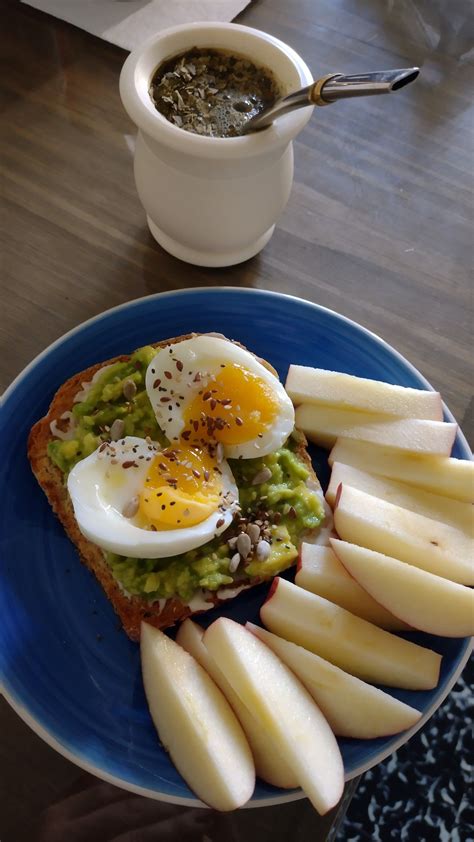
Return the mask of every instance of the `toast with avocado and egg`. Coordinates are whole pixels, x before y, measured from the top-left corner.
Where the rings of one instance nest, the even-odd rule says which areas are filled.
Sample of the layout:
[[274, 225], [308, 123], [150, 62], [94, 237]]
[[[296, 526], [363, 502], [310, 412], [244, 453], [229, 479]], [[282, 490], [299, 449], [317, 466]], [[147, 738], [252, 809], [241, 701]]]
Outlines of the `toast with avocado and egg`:
[[95, 365], [71, 378], [56, 392], [47, 414], [31, 430], [27, 449], [33, 472], [85, 564], [96, 575], [131, 640], [139, 640], [141, 620], [162, 629], [235, 596], [240, 591], [271, 578], [296, 562], [301, 541], [317, 535], [324, 517], [323, 496], [306, 449], [306, 438], [294, 429], [294, 409], [274, 369], [237, 343], [215, 334], [193, 334], [164, 341]]

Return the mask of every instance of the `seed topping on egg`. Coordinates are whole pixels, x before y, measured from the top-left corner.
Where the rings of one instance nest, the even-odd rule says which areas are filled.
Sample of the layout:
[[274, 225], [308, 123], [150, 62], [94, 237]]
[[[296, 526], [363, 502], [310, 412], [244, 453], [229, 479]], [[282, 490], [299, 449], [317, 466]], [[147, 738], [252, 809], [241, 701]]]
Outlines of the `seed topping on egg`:
[[231, 525], [234, 513], [238, 508], [238, 490], [229, 467], [225, 461], [218, 473], [213, 470], [217, 466], [207, 451], [194, 447], [170, 446], [164, 449], [148, 440], [126, 437], [116, 442], [103, 442], [96, 451], [75, 466], [68, 477], [68, 487], [79, 527], [84, 534], [103, 548], [122, 555], [143, 558], [163, 558], [180, 554], [203, 544]]
[[147, 373], [147, 391], [156, 415], [158, 423], [169, 440], [174, 443], [197, 445], [215, 456], [217, 446], [221, 444], [227, 458], [252, 458], [272, 452], [284, 443], [294, 426], [294, 411], [290, 401], [277, 377], [242, 347], [222, 337], [203, 335], [188, 339], [159, 350]]
[[[144, 558], [163, 558], [180, 554], [228, 530], [229, 540], [235, 537], [231, 565], [238, 578], [237, 568], [269, 553], [272, 541], [278, 539], [273, 530], [278, 518], [263, 510], [251, 522], [240, 514], [238, 491], [227, 458], [250, 459], [273, 452], [284, 443], [294, 426], [294, 410], [280, 382], [249, 352], [221, 337], [195, 336], [159, 350], [146, 372], [146, 389], [160, 427], [170, 444], [163, 449], [151, 441], [124, 436], [126, 423], [117, 418], [105, 432], [110, 439], [72, 470], [68, 483], [78, 522], [83, 533], [104, 548], [123, 555]], [[123, 383], [122, 390], [131, 412], [137, 388], [131, 376]], [[263, 484], [268, 478], [268, 469], [255, 478], [255, 484]]]
[[132, 518], [137, 514], [139, 506], [139, 498], [136, 494], [124, 507], [122, 511], [123, 516], [127, 518]]

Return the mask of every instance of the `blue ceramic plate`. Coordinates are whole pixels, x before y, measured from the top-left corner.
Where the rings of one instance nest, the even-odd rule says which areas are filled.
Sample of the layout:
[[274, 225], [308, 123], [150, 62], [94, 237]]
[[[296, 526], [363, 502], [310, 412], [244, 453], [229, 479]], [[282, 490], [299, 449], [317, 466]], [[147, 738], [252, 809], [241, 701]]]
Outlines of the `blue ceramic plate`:
[[[55, 390], [71, 375], [97, 362], [157, 340], [194, 331], [218, 331], [241, 342], [276, 366], [283, 380], [290, 363], [313, 365], [412, 387], [431, 388], [425, 379], [398, 353], [372, 333], [333, 312], [299, 299], [268, 292], [223, 288], [189, 290], [147, 297], [111, 310], [83, 324], [52, 345], [27, 367], [6, 393], [1, 415], [2, 475], [0, 614], [0, 671], [7, 700], [30, 727], [58, 751], [84, 769], [119, 786], [157, 799], [189, 805], [200, 805], [161, 748], [148, 713], [141, 680], [138, 645], [129, 641], [97, 582], [79, 560], [31, 473], [25, 452], [29, 428], [46, 411]], [[393, 691], [400, 698], [424, 712], [419, 728], [446, 696], [467, 660], [470, 641], [413, 634], [411, 638], [443, 654], [441, 678], [438, 687], [430, 692]], [[416, 728], [395, 737], [364, 741], [340, 740], [347, 778], [354, 777], [385, 758], [412, 735]], [[240, 621], [258, 621], [258, 610], [268, 588], [261, 586], [238, 597], [221, 611]], [[300, 791], [280, 791], [259, 781], [250, 806], [264, 806], [303, 797]], [[328, 473], [324, 453], [314, 450], [315, 464], [323, 482]], [[453, 455], [469, 459], [469, 446], [459, 433]], [[219, 613], [217, 609], [206, 617], [206, 624]]]

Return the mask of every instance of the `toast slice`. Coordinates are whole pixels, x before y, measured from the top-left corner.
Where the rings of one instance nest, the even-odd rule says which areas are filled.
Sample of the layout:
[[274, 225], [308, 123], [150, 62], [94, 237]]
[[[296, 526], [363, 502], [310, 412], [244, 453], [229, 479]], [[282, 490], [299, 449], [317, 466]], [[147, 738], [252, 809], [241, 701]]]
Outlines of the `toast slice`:
[[[51, 459], [48, 453], [48, 444], [55, 439], [50, 425], [64, 414], [70, 412], [84, 384], [90, 382], [96, 373], [108, 365], [129, 360], [131, 355], [121, 355], [115, 358], [98, 363], [73, 376], [60, 387], [54, 396], [47, 414], [34, 425], [28, 438], [28, 456], [34, 475], [46, 495], [51, 506], [80, 555], [81, 560], [97, 578], [119, 617], [126, 633], [133, 640], [139, 640], [142, 620], [158, 628], [166, 628], [202, 610], [199, 606], [184, 603], [179, 597], [151, 601], [143, 597], [127, 593], [115, 577], [102, 549], [84, 537], [78, 527], [62, 471]], [[295, 447], [295, 454], [305, 465], [309, 473], [307, 484], [322, 500], [322, 492], [306, 448], [306, 439], [300, 434]], [[223, 586], [218, 592], [209, 592], [205, 599], [212, 606], [228, 600], [239, 588]], [[190, 334], [153, 344], [157, 348], [188, 339], [197, 334]], [[252, 578], [244, 586], [249, 587], [261, 583], [262, 578]], [[273, 368], [264, 360], [259, 361], [277, 376]], [[300, 542], [309, 535], [305, 533], [301, 535]]]

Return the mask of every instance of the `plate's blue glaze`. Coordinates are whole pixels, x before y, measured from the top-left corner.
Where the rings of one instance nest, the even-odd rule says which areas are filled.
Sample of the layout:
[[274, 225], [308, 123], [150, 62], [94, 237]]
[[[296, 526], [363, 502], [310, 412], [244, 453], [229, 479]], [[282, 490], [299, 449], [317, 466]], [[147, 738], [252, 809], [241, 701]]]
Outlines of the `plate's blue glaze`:
[[[154, 341], [193, 331], [217, 331], [240, 341], [273, 364], [284, 379], [290, 362], [329, 368], [407, 386], [430, 388], [426, 381], [406, 360], [373, 334], [330, 311], [304, 301], [267, 292], [213, 288], [153, 296], [116, 308], [82, 325], [49, 348], [28, 367], [6, 393], [1, 415], [2, 473], [0, 616], [0, 665], [6, 697], [25, 720], [53, 746], [80, 765], [117, 784], [165, 800], [197, 803], [159, 744], [147, 711], [140, 674], [139, 649], [119, 630], [117, 618], [93, 576], [81, 564], [30, 471], [26, 455], [27, 434], [33, 423], [45, 413], [54, 392], [68, 377], [94, 363]], [[396, 692], [397, 696], [430, 715], [449, 690], [468, 654], [468, 641], [413, 635], [415, 639], [444, 654], [440, 685], [432, 692]], [[404, 735], [370, 741], [340, 740], [347, 774], [351, 777], [382, 759], [408, 738]], [[223, 611], [236, 619], [258, 621], [258, 608], [267, 589], [261, 586], [231, 602]], [[299, 797], [299, 793], [284, 793], [258, 781], [252, 805], [261, 805]], [[462, 436], [458, 436], [453, 455], [469, 459], [469, 450]], [[323, 465], [321, 451], [314, 458]]]

